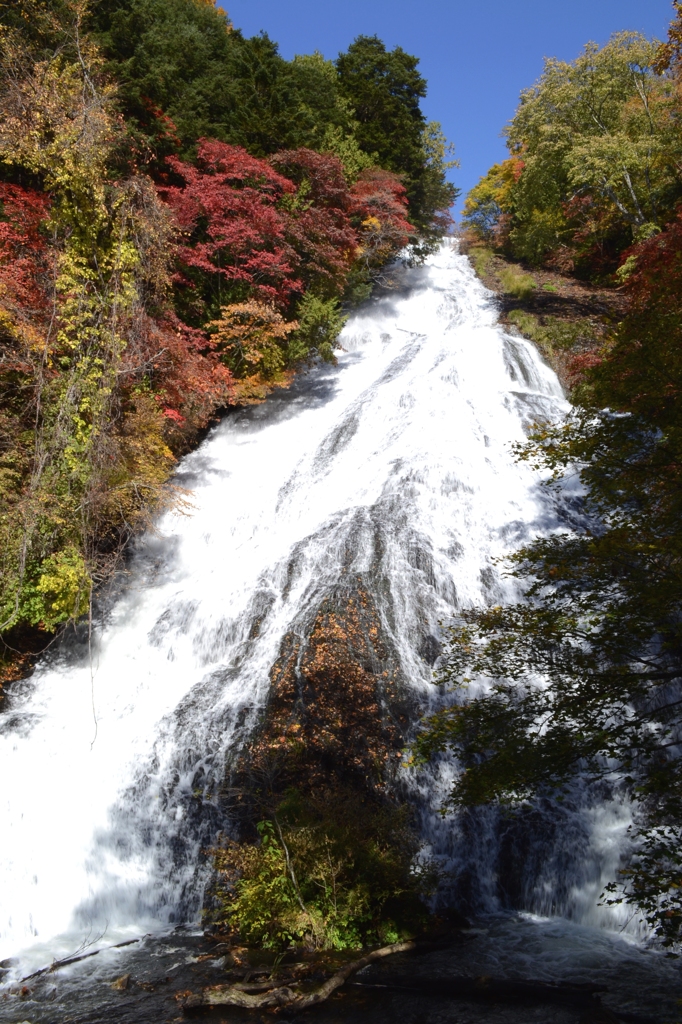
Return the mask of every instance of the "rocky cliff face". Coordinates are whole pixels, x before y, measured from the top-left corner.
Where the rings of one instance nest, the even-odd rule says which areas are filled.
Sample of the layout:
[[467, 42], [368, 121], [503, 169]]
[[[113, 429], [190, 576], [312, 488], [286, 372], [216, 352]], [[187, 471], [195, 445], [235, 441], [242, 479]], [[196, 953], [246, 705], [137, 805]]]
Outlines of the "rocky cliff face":
[[282, 642], [279, 656], [270, 673], [270, 694], [259, 728], [241, 756], [229, 784], [229, 792], [238, 794], [240, 828], [248, 833], [258, 812], [276, 803], [288, 789], [294, 788], [305, 794], [333, 793], [340, 788], [354, 791], [361, 801], [395, 800], [398, 788], [396, 776], [411, 725], [418, 713], [416, 701], [403, 682], [396, 655], [385, 637], [374, 601], [361, 575], [350, 584], [346, 583], [322, 602], [302, 632], [288, 632]]

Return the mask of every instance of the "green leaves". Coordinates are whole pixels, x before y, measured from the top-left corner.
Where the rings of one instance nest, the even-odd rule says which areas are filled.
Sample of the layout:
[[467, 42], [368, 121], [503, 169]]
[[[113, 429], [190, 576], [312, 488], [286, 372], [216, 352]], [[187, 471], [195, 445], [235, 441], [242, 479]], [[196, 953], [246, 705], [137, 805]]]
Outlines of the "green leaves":
[[456, 189], [445, 180], [448, 147], [438, 124], [434, 122], [427, 124], [418, 102], [426, 95], [426, 82], [418, 70], [418, 59], [398, 47], [389, 52], [378, 37], [360, 35], [336, 61], [340, 92], [350, 105], [356, 123], [355, 136], [362, 151], [375, 155], [380, 167], [402, 174], [407, 190], [412, 221], [428, 239], [434, 229], [434, 217], [438, 233], [442, 235], [445, 225], [443, 217], [456, 198]]
[[29, 588], [23, 603], [23, 613], [28, 621], [52, 632], [60, 624], [69, 620], [76, 621], [88, 611], [92, 582], [81, 553], [77, 548], [70, 546], [54, 554], [49, 556], [41, 563], [37, 582]]
[[514, 177], [510, 160], [494, 167], [469, 194], [464, 218], [485, 240], [510, 249], [515, 256], [537, 265], [547, 258], [556, 258], [563, 267], [582, 268], [593, 276], [615, 271], [619, 253], [644, 231], [652, 232], [664, 224], [682, 193], [679, 170], [682, 153], [682, 138], [679, 132], [679, 96], [670, 80], [654, 73], [659, 44], [636, 33], [618, 32], [601, 48], [591, 42], [573, 63], [547, 58], [542, 76], [533, 87], [524, 91], [515, 115], [507, 129], [508, 144], [516, 164]]
[[[682, 771], [676, 747], [682, 737], [682, 703], [678, 697], [682, 670], [682, 549], [680, 491], [669, 467], [681, 457], [677, 435], [664, 436], [635, 416], [579, 408], [564, 426], [539, 428], [520, 455], [554, 471], [558, 478], [579, 469], [585, 491], [582, 513], [593, 528], [560, 533], [531, 543], [511, 556], [508, 571], [521, 582], [527, 598], [519, 604], [463, 613], [463, 623], [450, 629], [439, 681], [456, 689], [455, 703], [428, 720], [415, 748], [422, 760], [452, 748], [464, 769], [449, 800], [456, 807], [488, 803], [515, 804], [560, 791], [579, 774], [595, 782], [605, 780], [633, 801], [636, 819], [635, 854], [618, 897], [636, 904], [668, 944], [680, 940], [678, 857], [658, 838], [660, 829], [677, 836], [682, 825]], [[485, 688], [470, 700], [456, 691], [471, 678], [485, 682]], [[608, 373], [620, 369], [606, 360], [598, 370], [604, 389]]]
[[310, 798], [292, 789], [270, 817], [257, 823], [258, 843], [228, 842], [214, 853], [217, 871], [218, 923], [238, 934], [243, 942], [269, 949], [284, 949], [290, 942], [303, 943], [313, 949], [356, 949], [375, 942], [390, 942], [418, 930], [427, 915], [420, 897], [428, 892], [432, 877], [412, 861], [417, 851], [416, 837], [407, 823], [405, 810], [389, 805], [372, 805], [356, 793], [340, 789]]
[[[682, 362], [680, 358], [682, 313], [682, 219], [678, 219], [633, 247], [626, 284], [628, 311], [590, 367], [572, 413], [562, 424], [536, 425], [527, 443], [516, 447], [517, 458], [550, 472], [549, 487], [560, 487], [564, 478], [578, 474], [583, 488], [579, 506], [583, 525], [531, 543], [511, 556], [507, 571], [521, 583], [526, 600], [510, 606], [465, 612], [462, 623], [450, 630], [440, 681], [455, 689], [454, 704], [428, 720], [415, 748], [422, 761], [451, 748], [464, 769], [451, 794], [451, 805], [512, 804], [561, 793], [579, 775], [589, 783], [605, 783], [632, 802], [632, 852], [620, 878], [607, 888], [605, 903], [628, 902], [639, 911], [667, 947], [682, 943], [681, 855], [682, 823], [682, 548]], [[541, 344], [574, 344], [570, 337], [552, 336], [552, 326], [522, 312], [514, 321]], [[457, 691], [472, 678], [480, 685], [472, 699]]]
[[334, 350], [337, 346], [337, 339], [347, 319], [341, 313], [338, 299], [322, 299], [308, 291], [300, 301], [297, 311], [298, 321], [298, 329], [288, 346], [288, 359], [291, 364], [306, 358], [313, 354], [317, 354], [324, 360], [331, 363], [334, 359]]

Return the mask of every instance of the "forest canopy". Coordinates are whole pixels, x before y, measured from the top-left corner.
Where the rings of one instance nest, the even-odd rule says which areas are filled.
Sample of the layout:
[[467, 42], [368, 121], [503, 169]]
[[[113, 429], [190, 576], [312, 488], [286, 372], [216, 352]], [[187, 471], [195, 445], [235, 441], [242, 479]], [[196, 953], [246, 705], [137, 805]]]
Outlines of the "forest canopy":
[[[14, 0], [0, 3], [0, 629], [9, 658], [26, 644], [27, 630], [47, 638], [63, 624], [90, 612], [93, 588], [111, 576], [131, 535], [183, 497], [168, 484], [176, 456], [191, 447], [215, 415], [231, 405], [258, 402], [313, 358], [332, 360], [346, 310], [369, 295], [384, 266], [398, 257], [420, 260], [443, 236], [456, 190], [447, 180], [446, 144], [438, 125], [426, 123], [418, 103], [427, 89], [414, 56], [362, 36], [334, 63], [316, 53], [285, 61], [266, 34], [248, 39], [208, 0]], [[369, 74], [375, 107], [383, 109], [380, 132], [371, 133], [365, 92]]]
[[514, 257], [535, 264], [546, 263], [566, 272], [576, 271], [590, 278], [601, 278], [617, 269], [623, 250], [662, 229], [671, 218], [682, 195], [682, 138], [679, 127], [680, 105], [679, 86], [674, 75], [661, 67], [661, 44], [636, 33], [619, 32], [601, 48], [591, 42], [573, 63], [548, 58], [540, 81], [523, 92], [515, 115], [506, 130], [510, 159], [492, 168], [467, 196], [464, 222], [480, 239], [491, 242]]

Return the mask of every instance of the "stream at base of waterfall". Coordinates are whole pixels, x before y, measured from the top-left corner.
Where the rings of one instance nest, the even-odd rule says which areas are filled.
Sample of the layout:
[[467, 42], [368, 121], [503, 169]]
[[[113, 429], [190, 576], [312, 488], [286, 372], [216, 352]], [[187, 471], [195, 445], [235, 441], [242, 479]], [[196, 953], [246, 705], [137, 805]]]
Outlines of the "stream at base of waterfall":
[[[515, 463], [510, 448], [538, 418], [557, 418], [568, 409], [557, 379], [530, 343], [501, 329], [493, 302], [465, 259], [448, 243], [422, 267], [395, 269], [393, 282], [347, 322], [337, 366], [315, 366], [261, 406], [231, 412], [178, 467], [177, 483], [192, 491], [189, 515], [167, 514], [134, 548], [125, 572], [98, 612], [91, 644], [77, 631], [8, 694], [0, 719], [0, 960], [0, 1017], [9, 1021], [159, 1021], [178, 1017], [173, 992], [207, 982], [198, 927], [210, 865], [202, 854], [225, 824], [220, 795], [224, 776], [263, 714], [273, 669], [286, 637], [306, 637], [322, 603], [361, 584], [376, 610], [384, 643], [414, 707], [425, 710], [444, 698], [431, 679], [441, 625], [463, 608], [514, 598], [513, 582], [501, 575], [497, 560], [532, 536], [571, 526], [581, 516], [578, 490], [554, 499], [528, 465]], [[447, 761], [403, 783], [419, 810], [425, 851], [449, 879], [444, 895], [477, 925], [449, 949], [420, 955], [410, 969], [430, 973], [604, 983], [604, 1002], [626, 1020], [673, 1021], [681, 994], [679, 965], [648, 945], [627, 911], [599, 907], [599, 894], [616, 873], [627, 839], [628, 809], [615, 799], [586, 793], [568, 806], [543, 808], [515, 834], [490, 813], [443, 819], [438, 811], [456, 767]], [[356, 987], [315, 1014], [326, 1020], [483, 1021], [579, 1021], [576, 1009], [479, 1006]], [[20, 980], [54, 960], [143, 936], [142, 942], [107, 951], [24, 984]], [[112, 989], [108, 982], [129, 973], [126, 990]]]

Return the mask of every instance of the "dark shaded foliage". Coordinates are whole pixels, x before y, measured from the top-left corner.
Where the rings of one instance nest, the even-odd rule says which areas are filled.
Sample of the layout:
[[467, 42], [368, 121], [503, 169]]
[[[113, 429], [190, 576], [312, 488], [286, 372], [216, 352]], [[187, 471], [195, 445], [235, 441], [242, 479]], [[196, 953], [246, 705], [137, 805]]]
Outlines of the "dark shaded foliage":
[[464, 614], [464, 622], [451, 630], [442, 681], [458, 687], [477, 676], [489, 680], [486, 692], [467, 702], [459, 700], [430, 720], [417, 746], [423, 757], [450, 746], [461, 758], [465, 771], [454, 786], [454, 804], [520, 803], [569, 789], [578, 773], [594, 782], [604, 781], [633, 803], [632, 849], [620, 881], [607, 888], [606, 902], [628, 901], [641, 912], [666, 945], [678, 945], [682, 937], [682, 675], [682, 366], [680, 355], [682, 312], [682, 222], [678, 216], [664, 231], [629, 250], [628, 312], [603, 350], [575, 358], [577, 407], [563, 426], [538, 426], [518, 455], [553, 471], [557, 483], [577, 469], [585, 489], [582, 508], [591, 527], [557, 534], [524, 547], [511, 558], [510, 572], [521, 581], [527, 598], [521, 603]]

